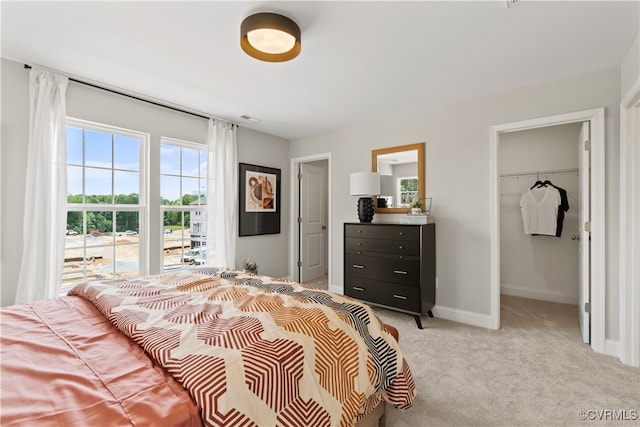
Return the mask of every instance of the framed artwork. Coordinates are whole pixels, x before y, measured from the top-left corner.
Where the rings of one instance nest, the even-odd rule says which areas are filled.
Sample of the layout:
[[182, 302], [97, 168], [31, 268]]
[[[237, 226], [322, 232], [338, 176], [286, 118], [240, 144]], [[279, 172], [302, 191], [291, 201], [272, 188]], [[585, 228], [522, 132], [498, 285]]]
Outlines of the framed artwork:
[[239, 236], [247, 236], [280, 233], [280, 207], [281, 170], [273, 168], [243, 163], [239, 163]]

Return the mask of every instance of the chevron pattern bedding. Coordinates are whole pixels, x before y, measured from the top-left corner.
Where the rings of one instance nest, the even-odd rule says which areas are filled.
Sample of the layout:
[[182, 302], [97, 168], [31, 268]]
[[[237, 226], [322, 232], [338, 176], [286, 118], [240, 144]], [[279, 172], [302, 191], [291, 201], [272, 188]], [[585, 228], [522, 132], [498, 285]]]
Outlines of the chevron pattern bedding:
[[91, 302], [121, 331], [137, 343], [187, 389], [198, 406], [205, 424], [212, 426], [350, 426], [384, 399], [397, 408], [409, 409], [416, 394], [416, 388], [409, 368], [395, 339], [385, 331], [380, 321], [369, 307], [346, 297], [281, 279], [253, 275], [226, 269], [196, 268], [157, 275], [81, 284], [72, 290], [69, 295], [78, 295]]

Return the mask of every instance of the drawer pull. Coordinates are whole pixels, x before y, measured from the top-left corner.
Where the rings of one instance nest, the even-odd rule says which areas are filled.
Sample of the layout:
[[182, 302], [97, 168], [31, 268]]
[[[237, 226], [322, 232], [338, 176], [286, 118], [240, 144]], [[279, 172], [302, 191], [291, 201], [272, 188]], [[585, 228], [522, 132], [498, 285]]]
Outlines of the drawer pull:
[[354, 268], [363, 269], [366, 267], [362, 265], [353, 264], [352, 267]]
[[398, 274], [407, 275], [408, 273], [407, 271], [397, 270], [392, 271], [396, 274]]
[[397, 247], [399, 248], [397, 249], [402, 250], [403, 248], [403, 246], [401, 245]]
[[407, 300], [408, 298], [406, 296], [395, 294], [393, 294], [393, 297], [398, 299]]
[[357, 246], [362, 246], [362, 244], [363, 243], [359, 242], [358, 241]]
[[362, 233], [362, 230], [358, 229], [357, 232], [358, 233]]
[[403, 234], [404, 236], [404, 232], [398, 232], [398, 235], [402, 236]]
[[353, 286], [352, 289], [358, 291], [363, 291], [366, 289], [359, 287]]

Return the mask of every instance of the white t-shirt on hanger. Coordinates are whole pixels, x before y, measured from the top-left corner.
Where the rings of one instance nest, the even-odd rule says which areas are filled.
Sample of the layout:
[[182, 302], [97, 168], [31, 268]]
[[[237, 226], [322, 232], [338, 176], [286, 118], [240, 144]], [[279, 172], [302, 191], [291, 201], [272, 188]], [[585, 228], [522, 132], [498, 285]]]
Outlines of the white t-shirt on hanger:
[[551, 186], [547, 186], [527, 190], [522, 194], [520, 204], [525, 234], [556, 235], [558, 206], [562, 203], [559, 191], [555, 188]]

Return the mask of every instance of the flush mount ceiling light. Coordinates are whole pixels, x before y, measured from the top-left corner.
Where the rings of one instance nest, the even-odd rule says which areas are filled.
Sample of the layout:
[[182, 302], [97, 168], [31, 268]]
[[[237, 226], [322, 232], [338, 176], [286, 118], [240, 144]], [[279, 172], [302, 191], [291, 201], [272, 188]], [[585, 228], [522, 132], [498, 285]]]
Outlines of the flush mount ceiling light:
[[256, 13], [244, 19], [241, 25], [241, 48], [249, 55], [260, 60], [270, 62], [282, 62], [290, 60], [296, 57], [300, 53], [301, 47], [301, 34], [300, 29], [296, 23], [287, 17], [273, 13]]

